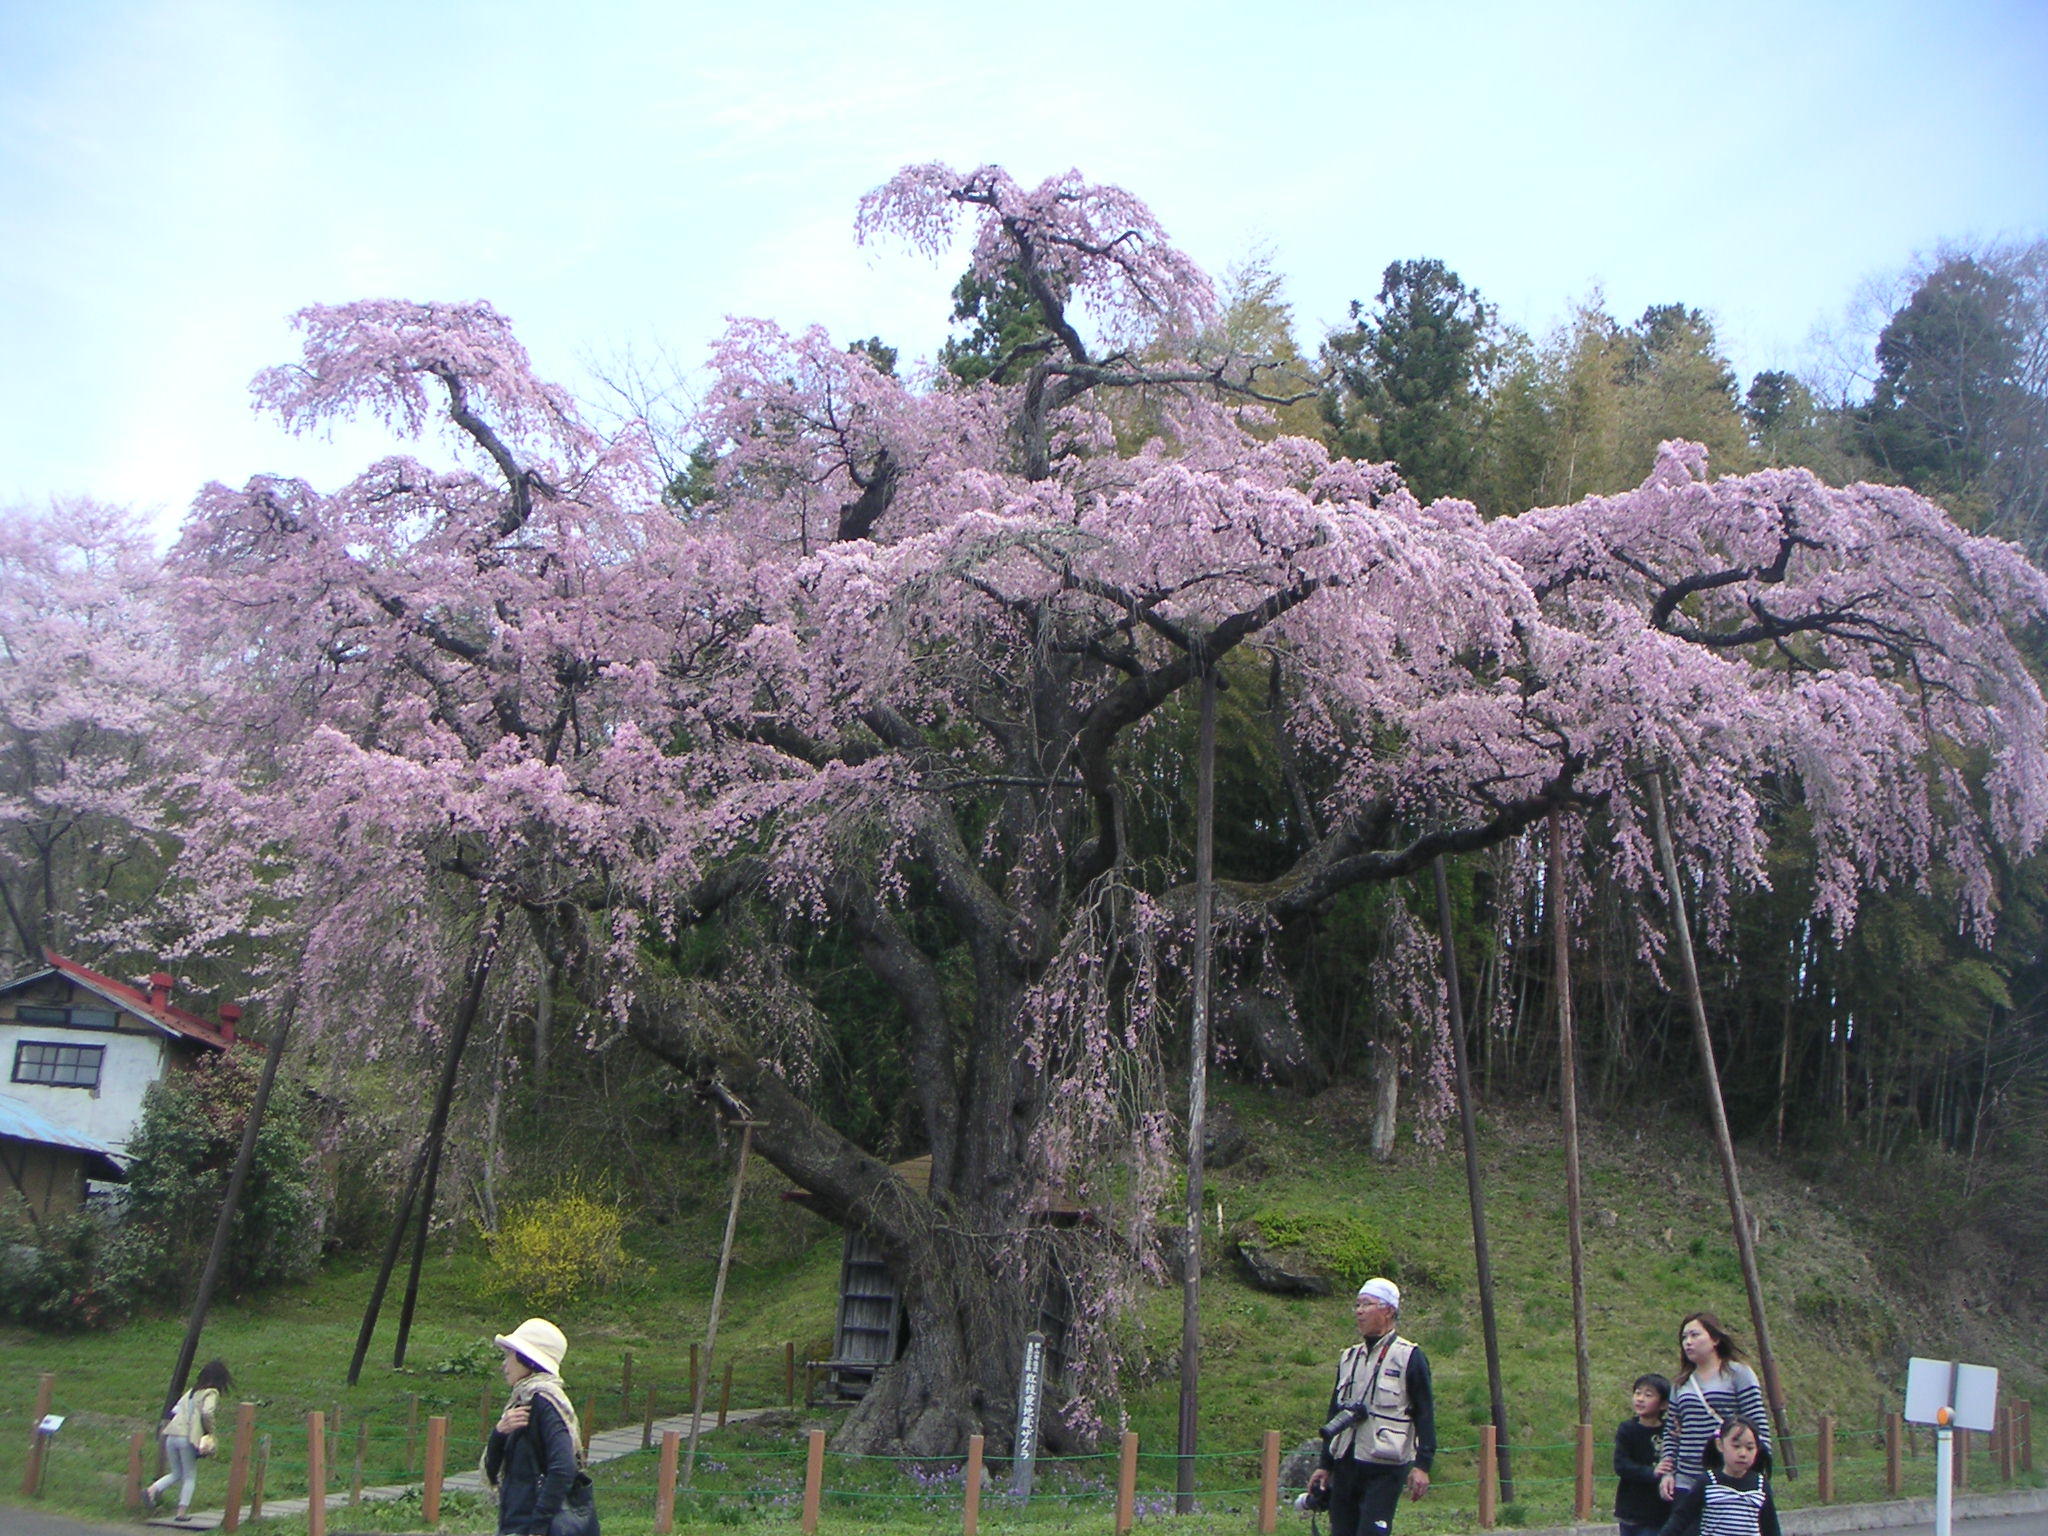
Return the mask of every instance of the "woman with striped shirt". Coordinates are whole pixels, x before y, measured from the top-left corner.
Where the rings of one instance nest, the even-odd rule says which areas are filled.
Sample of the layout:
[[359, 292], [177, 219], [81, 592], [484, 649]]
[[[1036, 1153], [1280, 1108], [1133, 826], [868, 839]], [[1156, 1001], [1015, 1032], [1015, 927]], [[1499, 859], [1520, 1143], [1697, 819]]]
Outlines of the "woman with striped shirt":
[[1730, 1335], [1712, 1313], [1701, 1312], [1686, 1316], [1680, 1327], [1680, 1367], [1666, 1414], [1667, 1453], [1661, 1465], [1660, 1489], [1666, 1499], [1680, 1499], [1703, 1480], [1703, 1455], [1723, 1421], [1737, 1416], [1756, 1426], [1762, 1452], [1771, 1451], [1769, 1421], [1760, 1384]]

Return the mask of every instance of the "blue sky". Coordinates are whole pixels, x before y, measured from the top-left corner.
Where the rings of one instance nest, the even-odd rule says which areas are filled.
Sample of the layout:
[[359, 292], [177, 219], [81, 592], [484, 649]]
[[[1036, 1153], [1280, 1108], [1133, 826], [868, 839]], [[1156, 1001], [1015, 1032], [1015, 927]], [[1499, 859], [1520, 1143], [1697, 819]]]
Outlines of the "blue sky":
[[1074, 167], [1146, 197], [1178, 243], [1215, 271], [1262, 247], [1285, 276], [1307, 346], [1373, 291], [1390, 259], [1439, 256], [1525, 327], [1544, 330], [1597, 285], [1620, 316], [1673, 300], [1709, 309], [1741, 371], [1806, 364], [1812, 328], [1839, 320], [1858, 286], [1945, 242], [2048, 234], [2048, 2], [1659, 5], [1052, 3], [1038, 5], [517, 3], [0, 0], [0, 507], [71, 493], [130, 503], [173, 525], [200, 484], [274, 469], [334, 484], [383, 442], [368, 432], [297, 442], [249, 411], [249, 377], [296, 351], [287, 316], [302, 305], [374, 296], [489, 300], [512, 317], [543, 373], [582, 391], [589, 367], [630, 347], [696, 364], [727, 313], [761, 314], [928, 353], [943, 336], [953, 266], [853, 245], [854, 201], [903, 162], [1002, 162], [1023, 180]]

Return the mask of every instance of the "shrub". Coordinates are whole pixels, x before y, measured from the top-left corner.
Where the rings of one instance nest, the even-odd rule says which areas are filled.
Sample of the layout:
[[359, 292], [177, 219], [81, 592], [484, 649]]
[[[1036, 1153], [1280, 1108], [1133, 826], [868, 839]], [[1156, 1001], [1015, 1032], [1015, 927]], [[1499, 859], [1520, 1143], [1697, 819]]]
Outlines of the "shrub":
[[0, 1319], [55, 1331], [73, 1331], [115, 1326], [132, 1311], [132, 1294], [110, 1281], [101, 1263], [106, 1240], [104, 1219], [85, 1210], [34, 1219], [18, 1196], [0, 1203]]
[[575, 1301], [592, 1292], [610, 1288], [624, 1278], [631, 1264], [622, 1243], [625, 1216], [616, 1201], [572, 1178], [552, 1192], [511, 1208], [491, 1244], [491, 1265], [508, 1293], [541, 1310]]

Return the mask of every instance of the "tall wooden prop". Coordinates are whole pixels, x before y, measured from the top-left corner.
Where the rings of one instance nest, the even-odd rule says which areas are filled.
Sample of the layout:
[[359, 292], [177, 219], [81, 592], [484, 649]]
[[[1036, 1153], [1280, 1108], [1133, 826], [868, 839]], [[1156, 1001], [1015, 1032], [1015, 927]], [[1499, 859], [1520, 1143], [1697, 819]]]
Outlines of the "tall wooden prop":
[[1465, 1038], [1460, 979], [1454, 939], [1454, 924], [1446, 873], [1441, 856], [1432, 865], [1439, 918], [1448, 1028], [1451, 1040], [1466, 1173], [1490, 1395], [1491, 1421], [1496, 1431], [1497, 1463], [1501, 1497], [1512, 1500], [1514, 1492], [1493, 1282], [1477, 1142], [1476, 1119]]
[[347, 1375], [348, 1385], [357, 1384], [399, 1251], [402, 1246], [429, 1163], [438, 1151], [439, 1142], [445, 1128], [462, 1054], [491, 971], [503, 923], [503, 909], [493, 905], [474, 944], [468, 968], [467, 985], [445, 1049], [440, 1080], [427, 1128], [384, 1250]]
[[255, 1094], [243, 1130], [242, 1138], [218, 1214], [214, 1231], [162, 1411], [168, 1417], [185, 1389], [223, 1263], [235, 1212], [254, 1156], [259, 1132], [296, 1008], [288, 1003], [273, 1031]]
[[1574, 1329], [1578, 1424], [1590, 1423], [1592, 1414], [1589, 1342], [1585, 1291], [1582, 1222], [1582, 1189], [1576, 1089], [1577, 1050], [1570, 980], [1570, 948], [1566, 890], [1564, 834], [1560, 811], [1549, 812], [1549, 868], [1548, 897], [1552, 920], [1553, 952], [1553, 980], [1558, 1014], [1560, 1058], [1559, 1074], [1566, 1157], [1568, 1233]]
[[1214, 788], [1217, 674], [1205, 653], [1202, 662], [1198, 738], [1196, 848], [1192, 1016], [1191, 1020], [1183, 1316], [1176, 1470], [1176, 1513], [1194, 1512], [1199, 1376], [1199, 1303], [1202, 1241], [1204, 1144], [1206, 1129], [1206, 1073], [1210, 1034], [1210, 991], [1213, 912]]
[[1661, 772], [1653, 771], [1647, 781], [1653, 826], [1682, 973], [1707, 1092], [1708, 1107], [1755, 1335], [1764, 1388], [1776, 1427], [1774, 1458], [1789, 1476], [1796, 1475], [1793, 1446], [1781, 1384], [1770, 1339], [1757, 1264], [1733, 1143], [1726, 1116], [1674, 844], [1669, 827]]
[[[741, 1122], [742, 1138], [707, 1327], [703, 1372], [693, 1372], [691, 1425], [682, 1486], [691, 1488], [699, 1434], [705, 1384], [715, 1364], [716, 1338], [724, 1288], [735, 1241], [737, 1220], [742, 1198], [751, 1142], [751, 1132], [756, 1122], [749, 1118]], [[722, 1404], [719, 1424], [724, 1424], [724, 1408]]]

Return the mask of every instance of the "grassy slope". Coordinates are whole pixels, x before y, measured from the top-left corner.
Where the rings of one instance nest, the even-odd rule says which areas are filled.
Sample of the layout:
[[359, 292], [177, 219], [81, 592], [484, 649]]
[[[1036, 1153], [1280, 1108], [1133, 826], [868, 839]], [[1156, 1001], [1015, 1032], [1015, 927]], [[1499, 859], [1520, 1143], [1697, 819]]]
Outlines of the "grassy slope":
[[[1429, 1349], [1438, 1379], [1441, 1456], [1437, 1496], [1402, 1517], [1404, 1532], [1469, 1526], [1477, 1426], [1485, 1420], [1486, 1380], [1460, 1157], [1406, 1147], [1385, 1166], [1347, 1149], [1361, 1145], [1365, 1102], [1338, 1089], [1309, 1104], [1252, 1089], [1223, 1095], [1253, 1134], [1254, 1154], [1210, 1179], [1227, 1224], [1260, 1207], [1361, 1215], [1381, 1228], [1408, 1296], [1402, 1327]], [[2013, 1396], [2048, 1396], [2048, 1356], [2037, 1332], [1984, 1314], [1944, 1315], [1902, 1287], [1913, 1256], [1870, 1251], [1858, 1223], [1788, 1171], [1752, 1155], [1744, 1177], [1758, 1219], [1767, 1298], [1797, 1434], [1810, 1435], [1823, 1411], [1842, 1418], [1845, 1489], [1869, 1493], [1877, 1473], [1866, 1431], [1886, 1394], [1896, 1404], [1904, 1354], [1961, 1355], [2001, 1366]], [[360, 1388], [340, 1387], [370, 1276], [360, 1262], [335, 1265], [309, 1286], [216, 1311], [203, 1352], [226, 1356], [273, 1436], [272, 1495], [303, 1482], [303, 1411], [343, 1405], [333, 1485], [346, 1486], [357, 1425], [369, 1425], [368, 1480], [395, 1479], [405, 1460], [408, 1392], [453, 1418], [451, 1464], [467, 1464], [492, 1375], [438, 1371], [528, 1311], [470, 1246], [431, 1263], [408, 1374], [390, 1371], [388, 1319]], [[1598, 1458], [1637, 1372], [1671, 1369], [1678, 1316], [1704, 1306], [1749, 1335], [1716, 1169], [1686, 1133], [1635, 1127], [1590, 1136], [1585, 1152], [1586, 1262]], [[1566, 1500], [1574, 1390], [1561, 1148], [1554, 1122], [1494, 1116], [1484, 1146], [1509, 1411], [1521, 1485], [1514, 1516], [1559, 1519]], [[1258, 1438], [1269, 1427], [1297, 1444], [1320, 1418], [1334, 1353], [1352, 1336], [1348, 1299], [1281, 1299], [1246, 1289], [1213, 1233], [1203, 1321], [1202, 1480], [1211, 1516], [1196, 1529], [1243, 1530]], [[181, 1325], [164, 1317], [109, 1335], [64, 1339], [0, 1333], [10, 1389], [0, 1400], [0, 1498], [15, 1496], [35, 1372], [59, 1374], [58, 1410], [73, 1414], [50, 1463], [49, 1502], [87, 1514], [117, 1510], [129, 1431], [146, 1426]], [[636, 1419], [651, 1384], [664, 1414], [683, 1409], [689, 1344], [702, 1335], [722, 1214], [714, 1170], [695, 1170], [706, 1190], [685, 1222], [637, 1235], [644, 1271], [625, 1291], [558, 1314], [573, 1340], [568, 1377], [606, 1425], [621, 1421], [620, 1357], [634, 1354]], [[779, 1181], [765, 1168], [752, 1180], [721, 1330], [721, 1353], [736, 1361], [735, 1405], [781, 1399], [783, 1340], [807, 1358], [825, 1353], [838, 1265], [837, 1233], [776, 1198]], [[1161, 1452], [1173, 1441], [1179, 1289], [1154, 1292], [1126, 1408], [1147, 1453], [1141, 1484], [1171, 1482]], [[789, 1425], [707, 1444], [707, 1483], [776, 1490], [747, 1506], [728, 1501], [716, 1519], [787, 1518], [796, 1470]], [[957, 1488], [941, 1485], [927, 1500], [847, 1497], [827, 1514], [831, 1529], [925, 1529], [957, 1520]], [[1106, 1462], [1053, 1469], [1054, 1487], [1088, 1495], [984, 1522], [1107, 1531]], [[646, 1529], [652, 1459], [637, 1458], [606, 1473], [606, 1530]], [[894, 1469], [834, 1467], [831, 1486], [901, 1493]], [[336, 1528], [417, 1528], [417, 1507], [351, 1514]], [[484, 1511], [460, 1507], [450, 1528], [486, 1528]], [[1811, 1475], [1782, 1487], [1793, 1503], [1812, 1498]], [[210, 1468], [201, 1502], [218, 1501], [222, 1473]]]

